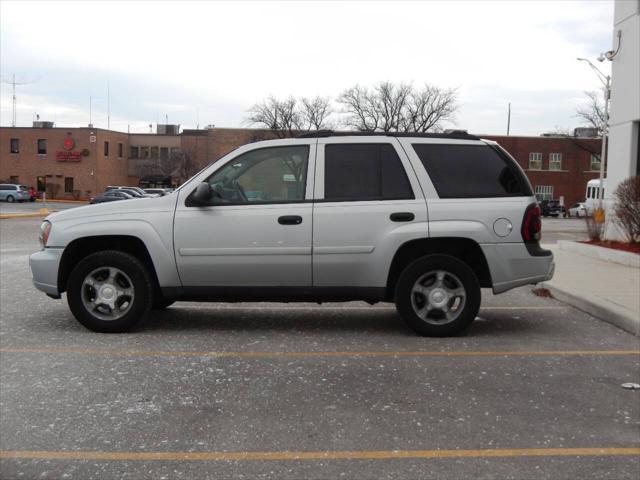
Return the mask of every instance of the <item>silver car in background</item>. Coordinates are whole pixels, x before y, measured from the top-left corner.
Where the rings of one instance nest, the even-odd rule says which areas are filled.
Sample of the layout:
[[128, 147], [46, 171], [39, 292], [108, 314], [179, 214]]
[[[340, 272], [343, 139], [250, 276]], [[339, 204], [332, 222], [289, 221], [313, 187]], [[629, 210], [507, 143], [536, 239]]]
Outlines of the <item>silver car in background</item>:
[[21, 185], [11, 184], [0, 184], [0, 200], [10, 202], [8, 203], [17, 202], [30, 201], [30, 195], [28, 189]]

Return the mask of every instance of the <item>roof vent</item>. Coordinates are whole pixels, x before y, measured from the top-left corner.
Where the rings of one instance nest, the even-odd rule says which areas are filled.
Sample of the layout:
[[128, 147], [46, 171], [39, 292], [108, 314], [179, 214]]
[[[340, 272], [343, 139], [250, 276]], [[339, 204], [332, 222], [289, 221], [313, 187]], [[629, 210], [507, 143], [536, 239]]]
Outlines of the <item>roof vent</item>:
[[179, 135], [180, 125], [166, 124], [158, 124], [157, 127], [157, 134], [160, 135]]
[[39, 121], [33, 121], [33, 128], [54, 128], [54, 122], [47, 121], [43, 121], [37, 120]]

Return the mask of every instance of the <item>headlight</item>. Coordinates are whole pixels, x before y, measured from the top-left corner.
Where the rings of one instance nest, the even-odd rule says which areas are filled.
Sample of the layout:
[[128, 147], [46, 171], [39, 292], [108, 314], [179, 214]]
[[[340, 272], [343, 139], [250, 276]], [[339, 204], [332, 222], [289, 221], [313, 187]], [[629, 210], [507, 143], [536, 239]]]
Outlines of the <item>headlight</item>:
[[43, 248], [45, 248], [51, 231], [52, 225], [50, 222], [45, 220], [42, 223], [39, 230], [39, 234], [38, 238], [41, 246]]

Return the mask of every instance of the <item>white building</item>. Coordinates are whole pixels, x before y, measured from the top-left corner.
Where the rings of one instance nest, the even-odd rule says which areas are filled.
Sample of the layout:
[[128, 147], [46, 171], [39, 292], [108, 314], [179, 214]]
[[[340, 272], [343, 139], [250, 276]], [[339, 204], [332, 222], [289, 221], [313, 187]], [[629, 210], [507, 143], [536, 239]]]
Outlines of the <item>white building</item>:
[[[607, 189], [605, 193], [608, 206], [613, 204], [613, 193], [620, 182], [631, 176], [640, 175], [640, 150], [639, 146], [640, 116], [640, 0], [616, 0], [614, 14], [613, 48], [618, 50], [612, 60], [612, 83], [607, 175]], [[620, 239], [621, 235], [614, 222], [608, 221], [606, 235], [610, 239]], [[610, 212], [608, 219], [614, 214]]]

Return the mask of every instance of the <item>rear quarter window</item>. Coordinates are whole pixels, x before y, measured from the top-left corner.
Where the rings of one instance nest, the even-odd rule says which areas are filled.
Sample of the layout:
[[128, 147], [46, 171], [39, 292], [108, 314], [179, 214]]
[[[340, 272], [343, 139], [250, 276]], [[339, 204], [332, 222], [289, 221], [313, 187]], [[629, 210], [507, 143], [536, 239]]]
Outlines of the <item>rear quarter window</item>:
[[514, 161], [497, 148], [487, 145], [422, 144], [412, 144], [414, 149], [426, 170], [440, 198], [477, 198], [523, 196], [529, 196], [533, 194], [528, 181]]

